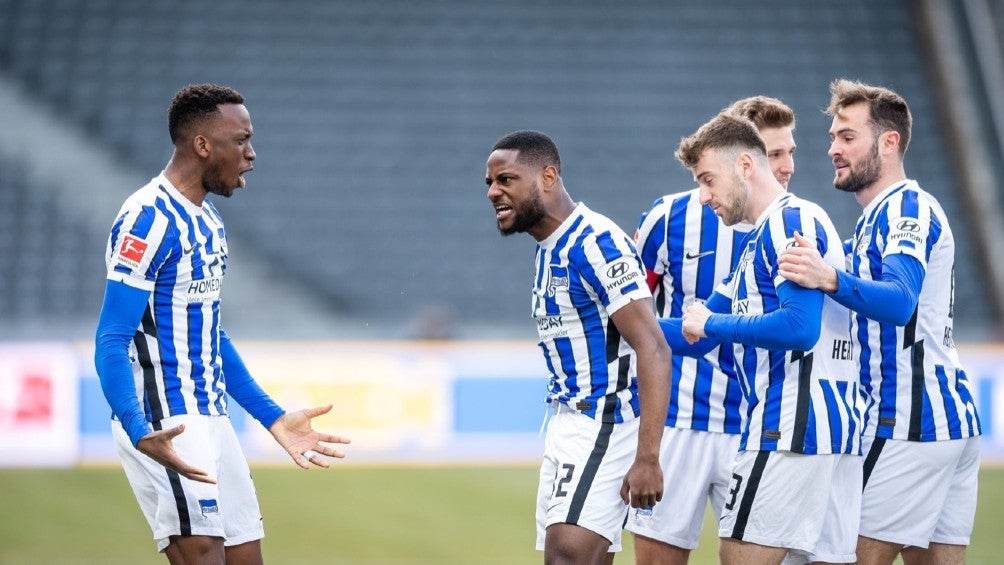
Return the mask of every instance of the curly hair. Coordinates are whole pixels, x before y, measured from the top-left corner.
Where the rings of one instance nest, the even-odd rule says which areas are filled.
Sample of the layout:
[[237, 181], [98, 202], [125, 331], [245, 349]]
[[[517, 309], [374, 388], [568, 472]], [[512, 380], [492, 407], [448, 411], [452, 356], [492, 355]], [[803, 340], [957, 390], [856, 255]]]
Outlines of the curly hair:
[[168, 110], [168, 121], [169, 131], [172, 142], [176, 144], [181, 140], [191, 135], [193, 127], [201, 123], [215, 114], [219, 114], [219, 105], [228, 104], [244, 104], [244, 98], [239, 92], [232, 88], [211, 84], [197, 84], [184, 87], [175, 95]]

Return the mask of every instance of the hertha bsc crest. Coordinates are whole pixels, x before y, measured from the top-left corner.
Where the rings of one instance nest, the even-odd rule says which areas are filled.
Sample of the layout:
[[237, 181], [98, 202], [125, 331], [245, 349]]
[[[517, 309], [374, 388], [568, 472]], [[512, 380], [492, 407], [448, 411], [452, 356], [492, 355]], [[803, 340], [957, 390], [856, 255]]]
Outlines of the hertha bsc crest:
[[567, 268], [555, 266], [550, 266], [547, 287], [547, 292], [548, 296], [553, 297], [559, 288], [568, 289], [569, 285], [569, 280]]

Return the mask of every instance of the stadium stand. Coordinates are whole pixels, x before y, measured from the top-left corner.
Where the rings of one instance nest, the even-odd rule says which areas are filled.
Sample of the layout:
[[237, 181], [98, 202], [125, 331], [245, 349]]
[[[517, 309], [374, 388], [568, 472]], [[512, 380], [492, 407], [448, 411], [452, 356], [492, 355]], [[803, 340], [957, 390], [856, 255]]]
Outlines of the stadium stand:
[[[264, 261], [263, 277], [282, 279], [275, 292], [295, 293], [330, 315], [332, 332], [401, 337], [413, 332], [416, 317], [432, 311], [454, 326], [445, 334], [460, 337], [532, 337], [528, 301], [533, 244], [525, 235], [500, 241], [483, 185], [484, 163], [493, 141], [510, 130], [530, 128], [549, 132], [562, 151], [564, 180], [571, 193], [632, 231], [641, 212], [659, 195], [692, 187], [692, 180], [671, 156], [679, 139], [733, 99], [760, 93], [780, 97], [797, 111], [797, 170], [790, 189], [827, 207], [841, 233], [849, 235], [860, 210], [852, 198], [832, 190], [825, 108], [830, 80], [841, 75], [894, 87], [908, 99], [917, 117], [906, 170], [941, 199], [958, 232], [968, 225], [954, 195], [954, 179], [908, 1], [773, 2], [769, 11], [742, 0], [722, 0], [714, 5], [634, 0], [623, 3], [515, 0], [505, 3], [457, 0], [356, 2], [232, 0], [153, 3], [118, 0], [0, 0], [0, 79], [11, 80], [130, 167], [152, 177], [171, 155], [164, 114], [171, 95], [184, 84], [207, 81], [235, 86], [246, 95], [255, 127], [258, 158], [246, 192], [220, 205], [235, 244], [234, 261], [239, 264], [242, 248]], [[0, 194], [4, 204], [0, 272], [4, 287], [27, 270], [23, 253], [7, 249], [36, 245], [6, 207], [29, 207], [77, 240], [102, 243], [106, 234], [92, 227], [75, 228], [73, 213], [49, 202], [52, 186], [19, 187], [16, 173], [3, 173]], [[93, 244], [79, 244], [60, 255], [68, 265], [48, 266], [41, 276], [69, 276], [65, 285], [37, 285], [38, 298], [0, 302], [4, 322], [35, 316], [25, 305], [37, 299], [51, 316], [85, 314], [80, 295], [94, 293]], [[957, 334], [978, 336], [990, 323], [968, 233], [957, 233]], [[114, 191], [118, 201], [139, 185], [85, 188]], [[228, 296], [229, 308], [269, 309], [269, 300], [235, 305]], [[245, 335], [273, 336], [275, 327], [247, 327]]]
[[[29, 185], [24, 169], [15, 161], [0, 159], [0, 255], [5, 268], [0, 270], [0, 320], [18, 320], [20, 326], [31, 325], [35, 318], [62, 317], [68, 326], [80, 320], [93, 319], [95, 299], [100, 304], [103, 269], [100, 259], [101, 246], [89, 245], [86, 228], [75, 218], [61, 210], [53, 201], [53, 191]], [[44, 331], [44, 328], [21, 327], [21, 331]], [[90, 255], [91, 261], [81, 260]], [[99, 253], [95, 261], [94, 251]]]

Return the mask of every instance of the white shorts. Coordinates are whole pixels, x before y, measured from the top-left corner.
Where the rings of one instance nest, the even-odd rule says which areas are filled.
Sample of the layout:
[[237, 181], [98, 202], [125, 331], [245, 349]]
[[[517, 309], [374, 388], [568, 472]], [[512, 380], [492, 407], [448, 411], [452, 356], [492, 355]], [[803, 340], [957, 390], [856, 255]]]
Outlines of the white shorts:
[[739, 448], [740, 435], [673, 428], [665, 428], [661, 444], [660, 460], [664, 473], [664, 493], [662, 501], [651, 509], [630, 509], [625, 529], [636, 534], [681, 548], [692, 550], [697, 548], [707, 505], [710, 501], [714, 515], [719, 517], [732, 480], [732, 466]]
[[263, 538], [264, 534], [261, 515], [249, 468], [229, 418], [225, 416], [182, 415], [167, 418], [155, 424], [155, 429], [168, 429], [184, 423], [186, 430], [173, 439], [173, 446], [181, 458], [191, 465], [206, 471], [217, 480], [217, 485], [192, 481], [168, 470], [133, 447], [119, 421], [112, 420], [112, 431], [127, 479], [152, 530], [159, 551], [164, 551], [170, 542], [169, 536], [192, 535], [222, 537], [227, 547]]
[[974, 522], [977, 499], [980, 446], [978, 437], [954, 440], [925, 442], [863, 437], [866, 479], [862, 504], [861, 535], [878, 540], [924, 548], [931, 542], [968, 546]]
[[621, 533], [629, 506], [622, 501], [620, 492], [623, 480], [633, 463], [636, 453], [639, 422], [637, 418], [623, 423], [605, 424], [560, 404], [546, 431], [544, 459], [541, 466], [536, 508], [536, 548], [544, 551], [547, 526], [558, 523], [575, 524], [598, 534], [611, 541], [610, 552], [621, 551]]
[[862, 457], [855, 455], [836, 454], [820, 455], [805, 455], [782, 451], [744, 451], [737, 454], [733, 471], [733, 482], [725, 503], [720, 521], [719, 536], [767, 546], [788, 548], [790, 557], [797, 562], [819, 561], [837, 563], [854, 562], [861, 500], [862, 472]]

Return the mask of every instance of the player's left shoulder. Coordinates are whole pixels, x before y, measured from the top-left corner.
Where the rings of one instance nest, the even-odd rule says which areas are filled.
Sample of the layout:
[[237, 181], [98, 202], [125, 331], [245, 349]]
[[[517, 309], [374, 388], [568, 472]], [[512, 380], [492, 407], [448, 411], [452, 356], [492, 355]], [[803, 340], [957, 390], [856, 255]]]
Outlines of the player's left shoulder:
[[891, 224], [901, 219], [911, 219], [925, 224], [935, 220], [941, 224], [947, 223], [947, 217], [938, 199], [932, 194], [912, 182], [882, 203], [882, 207], [879, 211], [879, 217], [884, 217], [887, 223]]
[[939, 206], [938, 199], [933, 193], [923, 187], [916, 180], [908, 179], [902, 186], [886, 199], [883, 205], [888, 208], [901, 208], [905, 205], [914, 204]]
[[583, 236], [573, 248], [569, 249], [568, 255], [570, 263], [576, 263], [580, 261], [597, 265], [607, 264], [622, 257], [629, 257], [637, 260], [638, 254], [633, 240], [615, 225], [613, 229], [595, 230]]

